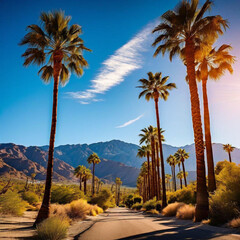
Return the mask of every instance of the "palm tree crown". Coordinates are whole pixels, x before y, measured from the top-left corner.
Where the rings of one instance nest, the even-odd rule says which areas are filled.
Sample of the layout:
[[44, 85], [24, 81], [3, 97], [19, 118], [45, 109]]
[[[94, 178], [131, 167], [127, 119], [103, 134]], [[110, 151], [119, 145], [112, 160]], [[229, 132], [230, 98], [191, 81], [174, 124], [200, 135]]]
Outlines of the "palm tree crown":
[[28, 32], [19, 44], [22, 45], [28, 45], [29, 47], [22, 56], [25, 57], [24, 66], [28, 66], [31, 64], [35, 64], [40, 66], [46, 63], [39, 71], [43, 80], [48, 83], [54, 74], [54, 58], [58, 58], [62, 62], [61, 65], [60, 81], [63, 86], [70, 78], [70, 72], [72, 72], [79, 76], [83, 75], [83, 67], [87, 67], [89, 65], [83, 56], [83, 50], [91, 51], [83, 45], [83, 40], [79, 36], [82, 32], [81, 27], [75, 23], [69, 27], [69, 23], [72, 17], [64, 16], [64, 12], [60, 11], [61, 12], [45, 13], [41, 14], [40, 18], [42, 25], [41, 27], [34, 24], [27, 26]]
[[167, 99], [169, 95], [169, 91], [167, 91], [177, 87], [176, 86], [175, 83], [170, 83], [166, 84], [166, 83], [169, 78], [168, 76], [162, 78], [162, 74], [161, 72], [157, 72], [155, 75], [151, 72], [148, 72], [148, 79], [140, 79], [139, 81], [141, 84], [141, 86], [137, 86], [138, 88], [142, 88], [144, 90], [139, 94], [139, 98], [145, 96], [145, 98], [148, 102], [151, 99], [158, 99], [159, 97], [165, 100], [167, 100]]
[[224, 44], [216, 50], [215, 48], [205, 51], [197, 51], [196, 53], [198, 65], [197, 66], [196, 76], [199, 81], [210, 78], [216, 80], [217, 80], [224, 74], [226, 70], [230, 72], [231, 73], [233, 73], [232, 63], [233, 64], [235, 60], [235, 57], [229, 54], [229, 50], [233, 49], [230, 45]]
[[225, 29], [228, 27], [227, 21], [222, 19], [222, 17], [218, 15], [216, 16], [211, 16], [203, 17], [207, 10], [209, 10], [213, 1], [207, 0], [200, 10], [198, 7], [199, 0], [193, 0], [189, 1], [183, 0], [180, 4], [176, 6], [175, 10], [170, 10], [165, 13], [161, 16], [163, 22], [156, 27], [153, 31], [153, 33], [157, 32], [160, 35], [154, 40], [153, 46], [158, 46], [153, 56], [157, 56], [160, 52], [164, 55], [166, 51], [169, 52], [169, 56], [170, 60], [178, 53], [185, 60], [185, 43], [191, 38], [196, 49], [200, 48], [200, 42], [202, 46], [207, 45], [214, 43], [218, 36], [218, 35], [223, 34], [222, 28]]
[[185, 149], [178, 149], [178, 150], [174, 155], [177, 161], [185, 162], [184, 161], [189, 158], [189, 153], [186, 152]]
[[236, 147], [234, 147], [230, 144], [225, 144], [224, 146], [223, 144], [223, 149], [227, 152], [229, 153], [233, 151], [235, 148]]
[[93, 165], [98, 164], [101, 162], [101, 161], [97, 154], [95, 153], [92, 154], [88, 157], [87, 162], [90, 164], [95, 164]]
[[[139, 134], [140, 139], [139, 142], [141, 144], [143, 144], [145, 142], [147, 144], [149, 144], [151, 140], [152, 136], [157, 142], [158, 140], [158, 136], [157, 131], [158, 131], [156, 127], [154, 127], [151, 125], [147, 128], [141, 129], [141, 132], [143, 133]], [[161, 128], [160, 130], [161, 134], [161, 140], [162, 142], [165, 141], [164, 135], [162, 134], [166, 131]]]

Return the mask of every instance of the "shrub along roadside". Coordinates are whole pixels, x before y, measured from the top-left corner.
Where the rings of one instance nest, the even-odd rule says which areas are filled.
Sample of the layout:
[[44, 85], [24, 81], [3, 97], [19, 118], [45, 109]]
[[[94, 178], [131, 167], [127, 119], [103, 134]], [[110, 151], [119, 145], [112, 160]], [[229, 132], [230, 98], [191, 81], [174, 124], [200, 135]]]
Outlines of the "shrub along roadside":
[[8, 191], [8, 192], [2, 195], [0, 195], [0, 213], [3, 215], [22, 216], [24, 212], [25, 212], [28, 205], [29, 204], [25, 201], [23, 201], [18, 193], [10, 191]]

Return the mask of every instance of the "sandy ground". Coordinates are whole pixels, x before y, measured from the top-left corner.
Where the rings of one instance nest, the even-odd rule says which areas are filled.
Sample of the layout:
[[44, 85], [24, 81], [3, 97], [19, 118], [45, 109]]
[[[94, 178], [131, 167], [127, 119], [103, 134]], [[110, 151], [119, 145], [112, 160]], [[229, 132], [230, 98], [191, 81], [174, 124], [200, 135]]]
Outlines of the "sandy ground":
[[4, 216], [6, 217], [0, 217], [0, 239], [3, 240], [10, 240], [15, 239], [13, 240], [20, 239], [32, 239], [33, 234], [34, 236], [35, 231], [32, 227], [33, 224], [37, 214], [37, 212], [32, 211], [28, 211], [24, 213], [23, 217], [10, 217]]

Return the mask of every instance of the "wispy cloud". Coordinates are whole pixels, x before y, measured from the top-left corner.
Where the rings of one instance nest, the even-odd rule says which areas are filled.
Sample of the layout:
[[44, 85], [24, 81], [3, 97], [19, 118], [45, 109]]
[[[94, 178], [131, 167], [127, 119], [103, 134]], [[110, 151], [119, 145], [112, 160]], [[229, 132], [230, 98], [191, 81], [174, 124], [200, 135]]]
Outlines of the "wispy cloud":
[[68, 92], [67, 95], [75, 99], [79, 100], [80, 103], [85, 104], [95, 101], [99, 101], [97, 98], [97, 94], [102, 94], [104, 93], [113, 87], [123, 82], [125, 77], [135, 70], [141, 68], [143, 64], [142, 59], [142, 54], [150, 44], [148, 43], [152, 40], [152, 36], [151, 32], [157, 22], [154, 22], [149, 24], [129, 41], [127, 43], [117, 50], [106, 60], [102, 64], [102, 66], [99, 72], [93, 80], [91, 80], [91, 86], [84, 91], [72, 92]]
[[143, 114], [141, 115], [136, 118], [132, 120], [127, 121], [127, 122], [121, 125], [116, 127], [117, 128], [122, 128], [132, 124], [137, 121], [143, 117]]

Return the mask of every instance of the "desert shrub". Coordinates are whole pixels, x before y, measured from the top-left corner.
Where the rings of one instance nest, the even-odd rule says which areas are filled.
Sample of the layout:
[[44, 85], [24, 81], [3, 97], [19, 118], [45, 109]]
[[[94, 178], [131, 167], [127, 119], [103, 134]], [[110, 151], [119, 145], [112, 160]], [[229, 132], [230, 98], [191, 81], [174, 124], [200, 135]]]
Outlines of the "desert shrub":
[[153, 214], [156, 215], [160, 213], [155, 209], [150, 209], [152, 210], [148, 210], [147, 213]]
[[232, 219], [228, 224], [229, 227], [234, 228], [240, 228], [240, 218], [234, 218], [236, 219]]
[[104, 210], [104, 211], [110, 207], [114, 207], [115, 205], [110, 201], [112, 196], [111, 192], [109, 190], [105, 189], [103, 190], [96, 196], [92, 198], [89, 202], [91, 204], [96, 204]]
[[219, 185], [215, 193], [210, 196], [210, 223], [214, 225], [222, 224], [227, 222], [235, 218], [239, 217], [240, 213], [240, 187], [239, 189], [240, 181], [240, 167], [233, 163], [225, 163], [225, 167], [221, 170], [217, 177], [218, 185]]
[[140, 210], [142, 208], [142, 204], [137, 202], [138, 203], [133, 204], [132, 207], [133, 210]]
[[91, 209], [91, 205], [86, 202], [88, 201], [81, 199], [73, 201], [69, 204], [67, 204], [63, 207], [65, 207], [66, 214], [67, 212], [68, 217], [73, 219], [75, 218], [79, 218], [84, 219], [89, 213]]
[[122, 203], [118, 206], [121, 207], [126, 207], [126, 205]]
[[188, 220], [186, 219], [192, 220], [194, 218], [195, 212], [195, 207], [191, 205], [185, 205], [181, 207], [177, 210], [176, 217], [180, 219], [183, 219]]
[[71, 186], [67, 186], [61, 185], [62, 186], [55, 185], [57, 186], [53, 186], [51, 194], [51, 202], [54, 203], [64, 204], [69, 203], [73, 201], [84, 197], [84, 193], [78, 189]]
[[156, 206], [155, 207], [158, 212], [161, 212], [162, 208], [162, 202], [161, 201], [157, 201], [156, 204]]
[[67, 230], [69, 226], [69, 222], [65, 219], [64, 219], [57, 217], [52, 217], [45, 220], [37, 226], [37, 239], [42, 240], [47, 240], [45, 239], [52, 240], [61, 240], [67, 237]]
[[29, 204], [34, 205], [38, 203], [39, 202], [39, 198], [37, 194], [33, 192], [29, 191], [26, 191], [22, 193], [22, 199], [28, 202]]
[[156, 200], [154, 199], [152, 199], [148, 201], [143, 204], [143, 208], [147, 211], [154, 209], [156, 209]]
[[140, 196], [135, 196], [133, 197], [133, 201], [134, 205], [136, 203], [141, 203], [142, 201], [142, 197]]
[[219, 175], [222, 170], [226, 167], [230, 165], [231, 163], [226, 160], [222, 161], [221, 161], [216, 164], [215, 170], [215, 174], [218, 175]]
[[98, 205], [94, 205], [90, 207], [89, 215], [91, 216], [95, 216], [101, 213], [103, 213], [103, 209], [97, 206]]
[[126, 206], [129, 208], [131, 208], [134, 203], [133, 199], [133, 195], [131, 194], [129, 195], [128, 195], [125, 201]]
[[63, 218], [68, 218], [66, 207], [66, 205], [55, 204], [51, 204], [50, 209], [50, 216], [52, 217], [57, 216]]
[[175, 192], [168, 192], [167, 196], [168, 198], [168, 203], [181, 202], [183, 202], [187, 204], [195, 204], [196, 202], [196, 196], [195, 191], [196, 193], [195, 185], [191, 184], [182, 189], [178, 190]]
[[27, 202], [22, 200], [19, 194], [15, 193], [17, 192], [8, 191], [7, 193], [0, 195], [0, 213], [4, 215], [22, 216], [28, 205]]
[[176, 214], [179, 208], [185, 205], [184, 203], [180, 202], [174, 202], [176, 203], [172, 203], [170, 204], [162, 210], [162, 214], [165, 216], [176, 216]]

